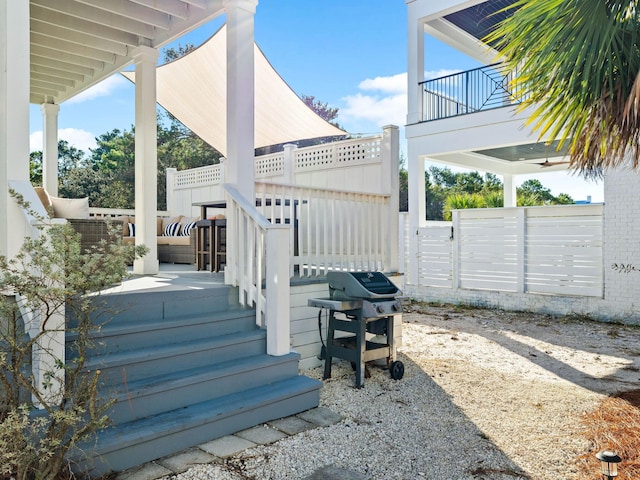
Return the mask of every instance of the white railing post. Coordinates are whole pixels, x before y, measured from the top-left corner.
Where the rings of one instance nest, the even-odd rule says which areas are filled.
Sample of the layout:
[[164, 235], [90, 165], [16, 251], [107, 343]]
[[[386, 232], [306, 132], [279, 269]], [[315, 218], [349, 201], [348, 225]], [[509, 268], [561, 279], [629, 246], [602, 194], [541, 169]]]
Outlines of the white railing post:
[[276, 356], [287, 355], [290, 350], [290, 286], [289, 267], [283, 259], [288, 259], [290, 254], [289, 227], [283, 226], [274, 226], [267, 229], [266, 250], [266, 315], [267, 337], [267, 354]]
[[295, 183], [294, 179], [295, 163], [295, 152], [298, 147], [294, 144], [286, 144], [283, 146], [284, 156], [284, 173], [283, 178], [284, 182], [291, 185]]
[[173, 202], [175, 197], [174, 193], [175, 183], [175, 177], [177, 173], [177, 168], [168, 167], [166, 170], [166, 210], [171, 213], [178, 211], [174, 207]]
[[[388, 205], [388, 232], [397, 232], [399, 227], [399, 130], [397, 126], [391, 125], [383, 127], [383, 133], [381, 147], [382, 166], [383, 176], [388, 174], [388, 189], [384, 193], [390, 194]], [[386, 248], [387, 252], [386, 265], [387, 272], [396, 272], [400, 271], [399, 264], [398, 236], [391, 234], [387, 236]]]

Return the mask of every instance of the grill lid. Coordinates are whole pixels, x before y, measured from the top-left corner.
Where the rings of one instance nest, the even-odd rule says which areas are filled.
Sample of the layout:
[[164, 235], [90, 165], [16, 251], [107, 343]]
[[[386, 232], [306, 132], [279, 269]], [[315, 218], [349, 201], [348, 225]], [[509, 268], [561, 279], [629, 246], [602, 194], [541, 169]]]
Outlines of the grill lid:
[[385, 298], [394, 297], [402, 293], [385, 275], [379, 272], [336, 272], [327, 272], [327, 277], [332, 298], [336, 298], [338, 291], [349, 297], [362, 298]]

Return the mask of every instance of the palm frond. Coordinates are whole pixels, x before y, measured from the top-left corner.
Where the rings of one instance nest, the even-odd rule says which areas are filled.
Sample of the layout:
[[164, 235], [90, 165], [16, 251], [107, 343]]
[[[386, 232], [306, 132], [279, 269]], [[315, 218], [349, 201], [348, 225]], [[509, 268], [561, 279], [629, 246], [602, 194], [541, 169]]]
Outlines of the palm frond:
[[486, 40], [496, 42], [498, 49], [513, 69], [517, 66], [521, 74], [517, 84], [528, 99], [521, 108], [536, 106], [529, 121], [542, 137], [547, 135], [561, 139], [560, 148], [569, 141], [570, 167], [586, 176], [599, 176], [603, 169], [627, 163], [637, 169], [640, 162], [639, 130], [640, 126], [640, 19], [636, 0], [520, 0], [515, 3], [515, 13], [499, 24]]

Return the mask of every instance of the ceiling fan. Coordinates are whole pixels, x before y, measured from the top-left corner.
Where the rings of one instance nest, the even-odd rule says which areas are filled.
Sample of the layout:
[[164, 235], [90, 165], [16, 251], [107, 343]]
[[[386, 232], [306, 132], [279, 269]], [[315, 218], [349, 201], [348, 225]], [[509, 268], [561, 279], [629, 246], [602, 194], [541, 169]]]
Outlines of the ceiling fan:
[[571, 162], [567, 161], [556, 161], [550, 162], [548, 159], [543, 162], [537, 162], [537, 164], [544, 168], [550, 167], [558, 165], [568, 164]]

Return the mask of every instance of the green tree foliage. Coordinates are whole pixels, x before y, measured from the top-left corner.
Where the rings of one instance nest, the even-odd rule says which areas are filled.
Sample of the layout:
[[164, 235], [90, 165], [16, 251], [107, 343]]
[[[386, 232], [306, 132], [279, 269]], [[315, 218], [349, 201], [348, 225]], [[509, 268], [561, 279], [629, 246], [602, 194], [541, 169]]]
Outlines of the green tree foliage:
[[543, 137], [547, 132], [552, 139], [560, 137], [570, 145], [570, 166], [588, 176], [599, 176], [603, 168], [614, 167], [629, 161], [637, 169], [640, 165], [640, 13], [637, 0], [519, 0], [514, 3], [515, 13], [502, 22], [487, 40], [497, 42], [500, 53], [508, 59], [508, 66], [518, 69], [517, 86], [527, 100], [522, 108], [533, 105], [535, 109], [530, 121]]
[[[108, 424], [107, 412], [112, 400], [99, 394], [100, 371], [87, 369], [86, 360], [91, 345], [90, 332], [100, 327], [94, 323], [96, 317], [108, 314], [99, 301], [99, 292], [106, 287], [119, 283], [127, 276], [127, 263], [146, 252], [146, 247], [123, 246], [119, 229], [113, 229], [111, 241], [101, 243], [85, 252], [81, 251], [79, 235], [70, 224], [49, 224], [40, 218], [40, 235], [36, 238], [26, 238], [18, 254], [10, 260], [0, 255], [0, 285], [4, 286], [0, 300], [0, 477], [21, 480], [56, 480], [69, 477], [67, 453]], [[76, 335], [73, 348], [65, 363], [56, 360], [40, 377], [36, 375], [31, 359], [32, 353], [38, 347], [41, 355], [50, 355], [50, 336], [59, 329], [56, 320], [62, 313], [62, 306], [78, 326], [68, 326], [66, 330]], [[39, 328], [26, 329], [23, 312], [39, 312]], [[21, 197], [11, 192], [24, 209], [29, 207]], [[36, 401], [41, 410], [33, 412]]]
[[188, 43], [183, 46], [182, 44], [178, 44], [177, 48], [172, 48], [174, 47], [164, 49], [163, 54], [163, 59], [165, 63], [173, 61], [183, 56], [191, 51], [197, 49], [193, 43]]
[[[63, 139], [59, 143], [59, 194], [63, 197], [74, 198], [89, 197], [90, 206], [108, 208], [133, 208], [135, 199], [135, 133], [133, 127], [130, 131], [115, 129], [96, 137], [97, 146], [86, 156], [82, 151], [70, 146]], [[186, 169], [219, 163], [220, 153], [206, 143], [174, 118], [160, 114], [158, 126], [158, 209], [162, 210], [166, 208], [166, 168]], [[35, 184], [42, 184], [42, 152], [33, 152], [31, 156], [31, 181]]]
[[[483, 175], [476, 171], [468, 172], [454, 172], [448, 167], [431, 166], [425, 174], [427, 220], [447, 220], [451, 218], [451, 209], [474, 208], [502, 208], [504, 204], [502, 181], [494, 174], [488, 172]], [[571, 204], [575, 202], [569, 195], [562, 193], [556, 197], [537, 179], [526, 180], [517, 190], [517, 202], [519, 206], [551, 205], [556, 204]]]
[[339, 112], [339, 108], [335, 107], [329, 107], [328, 103], [320, 101], [315, 99], [315, 96], [310, 96], [302, 94], [301, 97], [302, 101], [318, 115], [326, 121], [334, 125], [339, 128], [341, 128], [336, 120]]

